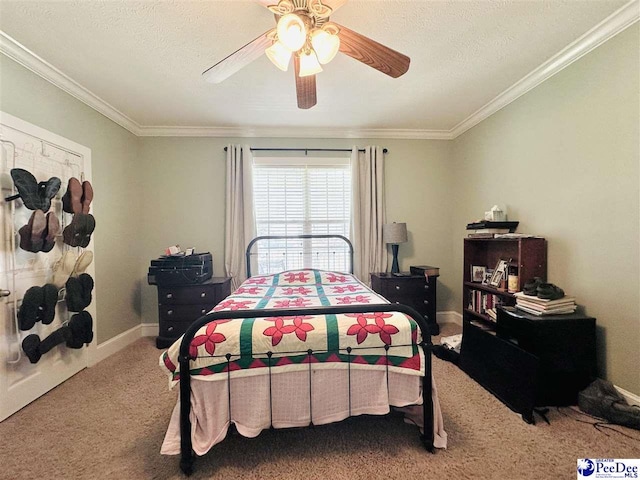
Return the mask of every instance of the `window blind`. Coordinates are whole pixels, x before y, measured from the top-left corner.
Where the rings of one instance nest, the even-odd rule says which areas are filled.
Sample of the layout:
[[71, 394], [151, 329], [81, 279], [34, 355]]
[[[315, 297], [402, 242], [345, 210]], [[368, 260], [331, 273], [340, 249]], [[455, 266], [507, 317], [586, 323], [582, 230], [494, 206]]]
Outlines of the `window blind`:
[[[256, 158], [254, 166], [254, 205], [257, 235], [337, 234], [349, 237], [351, 218], [351, 173], [348, 159], [292, 159]], [[294, 241], [274, 240], [258, 243], [258, 272], [262, 274], [291, 269], [310, 267], [328, 270], [348, 271], [349, 262], [348, 252], [342, 241], [331, 239], [315, 239]]]

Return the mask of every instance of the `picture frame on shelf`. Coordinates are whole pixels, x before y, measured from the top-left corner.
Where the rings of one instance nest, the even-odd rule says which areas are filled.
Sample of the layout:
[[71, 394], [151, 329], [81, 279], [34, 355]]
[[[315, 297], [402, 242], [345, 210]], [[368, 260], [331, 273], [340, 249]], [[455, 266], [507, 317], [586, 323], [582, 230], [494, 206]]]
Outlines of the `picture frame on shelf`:
[[471, 281], [475, 283], [482, 283], [485, 277], [486, 271], [486, 267], [484, 266], [480, 266], [472, 265], [471, 270]]
[[489, 285], [495, 288], [500, 288], [502, 280], [506, 278], [507, 274], [508, 262], [504, 260], [499, 260], [494, 270], [490, 280]]
[[495, 270], [491, 268], [487, 268], [485, 271], [485, 273], [484, 277], [482, 281], [482, 285], [490, 285], [490, 281], [492, 277], [494, 271]]

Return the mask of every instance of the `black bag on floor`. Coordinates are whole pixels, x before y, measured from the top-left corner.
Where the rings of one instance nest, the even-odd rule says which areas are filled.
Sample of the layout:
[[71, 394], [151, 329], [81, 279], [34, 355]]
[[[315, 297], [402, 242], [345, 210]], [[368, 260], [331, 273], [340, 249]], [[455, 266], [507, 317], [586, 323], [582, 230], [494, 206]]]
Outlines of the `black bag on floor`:
[[625, 398], [616, 390], [612, 383], [602, 379], [597, 379], [578, 394], [578, 404], [581, 410], [591, 415], [603, 418], [613, 423], [640, 430], [640, 407], [631, 405], [627, 403]]

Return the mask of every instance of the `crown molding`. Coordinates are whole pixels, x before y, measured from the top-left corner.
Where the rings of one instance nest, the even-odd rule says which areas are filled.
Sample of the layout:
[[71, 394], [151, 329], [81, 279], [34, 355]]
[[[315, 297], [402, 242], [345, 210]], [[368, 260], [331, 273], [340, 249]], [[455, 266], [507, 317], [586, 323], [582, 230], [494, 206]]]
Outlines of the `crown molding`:
[[569, 65], [636, 22], [640, 17], [640, 0], [631, 0], [618, 10], [472, 114], [449, 130], [403, 129], [347, 129], [328, 127], [307, 127], [293, 128], [271, 127], [207, 127], [185, 126], [142, 126], [90, 91], [5, 33], [0, 30], [0, 52], [97, 111], [137, 136], [160, 137], [164, 136], [187, 137], [262, 137], [285, 138], [368, 138], [450, 140], [454, 139], [565, 68]]
[[137, 136], [140, 127], [136, 122], [84, 87], [69, 77], [61, 71], [15, 40], [0, 29], [0, 52], [82, 102], [105, 116], [132, 133]]
[[450, 132], [445, 130], [397, 129], [357, 129], [310, 127], [289, 128], [275, 127], [214, 127], [176, 126], [141, 126], [137, 136], [152, 137], [256, 137], [279, 138], [374, 138], [397, 139], [427, 139], [448, 140], [452, 139]]
[[528, 74], [454, 127], [449, 132], [454, 139], [551, 77], [639, 20], [640, 16], [640, 0], [631, 0], [626, 4], [569, 45]]

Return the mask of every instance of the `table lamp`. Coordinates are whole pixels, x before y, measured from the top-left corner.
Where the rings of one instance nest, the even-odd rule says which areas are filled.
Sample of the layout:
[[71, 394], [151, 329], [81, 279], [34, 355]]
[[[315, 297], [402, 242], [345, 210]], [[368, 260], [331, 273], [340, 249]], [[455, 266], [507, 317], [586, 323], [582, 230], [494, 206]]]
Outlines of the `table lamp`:
[[399, 245], [400, 243], [404, 243], [408, 242], [406, 223], [397, 223], [383, 224], [383, 241], [387, 244], [392, 244], [393, 260], [391, 273], [399, 273], [398, 253]]

